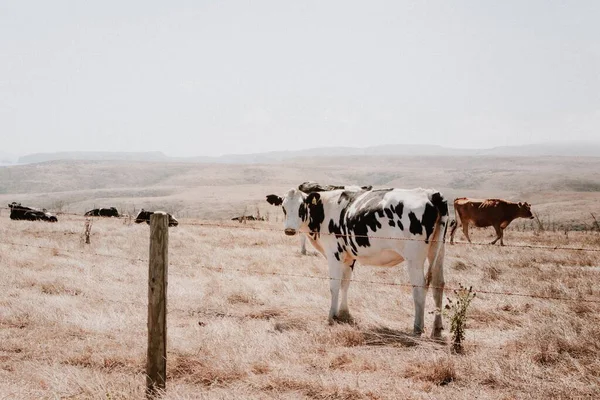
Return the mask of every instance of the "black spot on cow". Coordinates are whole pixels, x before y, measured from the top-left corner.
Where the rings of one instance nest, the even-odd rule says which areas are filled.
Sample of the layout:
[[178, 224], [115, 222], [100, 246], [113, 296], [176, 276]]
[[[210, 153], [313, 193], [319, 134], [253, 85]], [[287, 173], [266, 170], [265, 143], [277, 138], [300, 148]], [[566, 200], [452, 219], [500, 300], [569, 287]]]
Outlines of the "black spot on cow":
[[[150, 225], [150, 216], [155, 213], [153, 212], [155, 211], [146, 211], [143, 208], [137, 216], [134, 222], [137, 223], [141, 223], [145, 222]], [[168, 226], [170, 227], [174, 226], [178, 226], [178, 221], [171, 214], [167, 213], [167, 214], [169, 218]]]
[[409, 217], [410, 222], [409, 231], [413, 234], [418, 235], [416, 234], [421, 234], [423, 233], [423, 229], [421, 223], [414, 213], [411, 210], [408, 215]]
[[388, 221], [390, 227], [395, 227], [396, 225], [394, 221], [395, 220], [390, 219], [389, 222]]
[[448, 206], [447, 202], [439, 192], [436, 192], [432, 194], [431, 198], [431, 202], [440, 214], [441, 216], [445, 216], [448, 215]]
[[119, 217], [119, 215], [118, 211], [115, 207], [111, 207], [109, 208], [98, 208], [88, 211], [83, 215], [87, 216], [91, 216], [108, 217]]
[[433, 233], [435, 225], [438, 215], [438, 210], [431, 204], [427, 203], [425, 206], [425, 210], [421, 221], [421, 225], [425, 227], [426, 237], [425, 242], [428, 244], [430, 235]]
[[394, 208], [394, 210], [399, 220], [402, 218], [403, 211], [404, 205], [402, 201], [400, 201]]
[[[348, 230], [355, 234], [356, 245], [360, 247], [367, 247], [371, 245], [368, 237], [369, 229], [373, 232], [375, 232], [382, 227], [379, 218], [383, 218], [384, 214], [381, 204], [384, 197], [391, 189], [378, 189], [364, 193], [355, 201], [354, 208], [361, 210], [356, 214], [348, 217]], [[351, 239], [351, 250], [355, 255], [358, 251]]]
[[328, 229], [329, 233], [335, 234], [336, 238], [339, 238], [343, 236], [342, 232], [341, 227], [334, 222], [331, 218], [328, 225]]
[[320, 227], [324, 220], [324, 212], [323, 205], [318, 192], [316, 192], [308, 195], [305, 201], [307, 205], [309, 212], [309, 220], [308, 225], [310, 232], [316, 233], [320, 233]]
[[283, 203], [283, 199], [279, 196], [272, 194], [266, 196], [266, 200], [269, 204], [277, 206], [281, 205]]
[[402, 230], [404, 230], [404, 228], [402, 223], [399, 219], [397, 222], [398, 227]]
[[299, 209], [299, 216], [300, 218], [303, 222], [306, 221], [307, 217], [307, 206], [305, 203], [301, 203]]
[[389, 208], [385, 208], [384, 211], [388, 219], [393, 219], [394, 214], [392, 210]]
[[351, 265], [350, 266], [350, 267], [353, 271], [356, 261], [356, 260], [353, 260]]

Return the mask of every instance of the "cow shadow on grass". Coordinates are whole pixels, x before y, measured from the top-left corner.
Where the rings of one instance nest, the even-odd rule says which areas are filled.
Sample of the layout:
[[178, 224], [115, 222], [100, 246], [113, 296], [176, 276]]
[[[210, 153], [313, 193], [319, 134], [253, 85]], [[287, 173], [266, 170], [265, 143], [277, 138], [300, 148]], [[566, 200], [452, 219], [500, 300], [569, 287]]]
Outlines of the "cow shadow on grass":
[[355, 329], [362, 335], [362, 345], [367, 346], [381, 346], [404, 347], [413, 347], [421, 345], [429, 345], [433, 344], [438, 345], [446, 345], [445, 339], [432, 339], [424, 335], [422, 336], [415, 336], [412, 332], [394, 329], [383, 326], [375, 326], [361, 327], [355, 325]]

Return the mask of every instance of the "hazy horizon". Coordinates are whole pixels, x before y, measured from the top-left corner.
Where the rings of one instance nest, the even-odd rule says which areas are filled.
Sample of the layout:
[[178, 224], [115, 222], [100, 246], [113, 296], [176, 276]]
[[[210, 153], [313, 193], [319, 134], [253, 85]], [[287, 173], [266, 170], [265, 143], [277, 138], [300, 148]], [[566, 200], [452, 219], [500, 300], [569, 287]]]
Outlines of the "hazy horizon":
[[5, 3], [0, 6], [0, 153], [21, 154], [82, 151], [137, 152], [160, 151], [172, 157], [244, 154], [338, 146], [363, 147], [392, 144], [429, 145], [469, 149], [563, 141], [598, 141], [600, 130], [600, 24], [600, 3], [591, 1], [563, 4], [534, 1], [436, 3], [388, 2], [318, 2], [286, 3], [274, 1], [248, 2], [180, 1], [167, 4], [151, 1], [86, 3], [33, 1]]

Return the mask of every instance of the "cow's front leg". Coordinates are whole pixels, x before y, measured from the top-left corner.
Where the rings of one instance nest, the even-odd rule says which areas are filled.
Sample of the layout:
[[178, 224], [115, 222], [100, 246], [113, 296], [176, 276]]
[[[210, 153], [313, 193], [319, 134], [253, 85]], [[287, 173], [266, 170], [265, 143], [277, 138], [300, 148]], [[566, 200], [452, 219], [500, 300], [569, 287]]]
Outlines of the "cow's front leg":
[[421, 335], [424, 330], [424, 320], [425, 300], [427, 291], [425, 286], [424, 267], [424, 259], [416, 260], [411, 260], [407, 259], [406, 261], [411, 284], [413, 287], [413, 297], [415, 310], [414, 325], [414, 335]]
[[341, 294], [341, 301], [339, 311], [337, 315], [337, 319], [342, 322], [352, 322], [353, 320], [349, 311], [347, 299], [348, 291], [352, 276], [354, 261], [349, 265], [344, 264], [342, 268]]
[[307, 252], [306, 247], [306, 235], [301, 233], [300, 235], [301, 245], [301, 253], [302, 255], [306, 255]]
[[[329, 315], [328, 320], [329, 324], [333, 324], [338, 317], [339, 303], [339, 294], [341, 286], [344, 273], [344, 268], [345, 266], [342, 262], [338, 261], [332, 256], [333, 260], [330, 259], [328, 263], [329, 269], [330, 287], [331, 299], [331, 303]], [[347, 303], [346, 306], [347, 309]]]

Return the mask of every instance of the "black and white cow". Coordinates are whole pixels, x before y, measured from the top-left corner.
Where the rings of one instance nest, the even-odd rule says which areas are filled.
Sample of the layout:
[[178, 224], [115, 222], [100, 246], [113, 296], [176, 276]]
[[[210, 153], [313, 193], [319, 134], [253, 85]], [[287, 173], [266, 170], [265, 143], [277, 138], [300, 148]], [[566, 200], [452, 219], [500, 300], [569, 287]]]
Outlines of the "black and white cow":
[[[147, 211], [143, 209], [142, 209], [137, 216], [134, 222], [139, 224], [140, 223], [147, 222], [145, 223], [150, 224], [150, 216], [155, 212], [153, 211]], [[169, 221], [168, 224], [169, 228], [170, 227], [178, 226], [178, 220], [169, 213], [167, 213]]]
[[88, 216], [92, 216], [111, 217], [118, 217], [120, 216], [117, 209], [115, 207], [111, 207], [109, 208], [98, 208], [88, 211], [83, 215]]
[[10, 214], [10, 218], [14, 220], [23, 220], [36, 221], [38, 220], [50, 222], [56, 222], [58, 221], [57, 217], [49, 213], [44, 209], [40, 210], [21, 205], [21, 203], [12, 202], [12, 203], [8, 205], [11, 211]]
[[[355, 191], [358, 190], [371, 190], [373, 186], [369, 186], [337, 185], [322, 185], [316, 182], [308, 181], [304, 182], [298, 186], [298, 190], [306, 194], [342, 189]], [[272, 194], [266, 196], [266, 199], [269, 204], [277, 206], [281, 205], [280, 198], [279, 196]], [[303, 234], [300, 235], [301, 245], [301, 254], [306, 256], [306, 236]]]
[[[448, 218], [448, 205], [443, 196], [434, 189], [382, 189], [366, 191], [338, 190], [306, 194], [297, 189], [290, 189], [283, 198], [276, 199], [282, 206], [285, 216], [284, 231], [286, 235], [294, 235], [299, 232], [307, 234], [312, 244], [328, 261], [330, 281], [331, 299], [329, 322], [351, 319], [347, 301], [347, 293], [356, 260], [366, 265], [393, 266], [405, 260], [413, 289], [413, 297], [415, 309], [414, 334], [422, 334], [424, 326], [425, 297], [429, 284], [433, 284], [433, 296], [436, 308], [432, 336], [441, 337], [442, 323], [441, 313], [444, 282], [443, 267], [445, 248], [444, 239]], [[426, 273], [424, 269], [426, 258], [430, 262]]]

